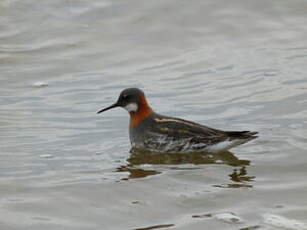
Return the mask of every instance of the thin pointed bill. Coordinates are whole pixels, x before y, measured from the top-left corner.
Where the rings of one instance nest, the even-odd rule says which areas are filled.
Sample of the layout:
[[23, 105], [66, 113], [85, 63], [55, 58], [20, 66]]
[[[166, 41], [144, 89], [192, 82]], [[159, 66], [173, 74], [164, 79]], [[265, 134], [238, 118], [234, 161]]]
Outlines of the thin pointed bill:
[[114, 103], [114, 104], [97, 112], [97, 114], [98, 114], [111, 109], [117, 107], [119, 107], [119, 104], [118, 103]]

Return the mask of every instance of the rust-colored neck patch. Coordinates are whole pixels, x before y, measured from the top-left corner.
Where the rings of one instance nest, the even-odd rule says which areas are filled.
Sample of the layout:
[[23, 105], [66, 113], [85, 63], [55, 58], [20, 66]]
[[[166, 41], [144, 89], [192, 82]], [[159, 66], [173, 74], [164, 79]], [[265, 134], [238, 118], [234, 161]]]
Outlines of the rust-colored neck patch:
[[130, 114], [130, 127], [134, 127], [138, 125], [138, 124], [149, 116], [153, 112], [151, 108], [149, 106], [146, 100], [145, 96], [141, 96], [141, 99], [139, 103], [138, 102], [138, 107], [137, 111], [131, 111]]

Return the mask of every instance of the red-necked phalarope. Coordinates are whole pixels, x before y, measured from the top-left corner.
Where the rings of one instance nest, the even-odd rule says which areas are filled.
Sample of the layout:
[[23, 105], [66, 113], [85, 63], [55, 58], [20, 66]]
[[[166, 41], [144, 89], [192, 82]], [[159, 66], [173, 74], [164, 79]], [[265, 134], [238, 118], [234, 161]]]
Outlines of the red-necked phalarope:
[[178, 153], [197, 152], [215, 152], [227, 150], [231, 148], [249, 141], [257, 137], [257, 132], [243, 131], [223, 131], [215, 129], [193, 122], [177, 118], [165, 116], [155, 113], [148, 104], [144, 93], [142, 90], [135, 88], [129, 88], [122, 91], [116, 103], [108, 107], [97, 112], [97, 114], [116, 107], [123, 107], [130, 113], [130, 125], [129, 130], [130, 140], [132, 147], [157, 152], [174, 152]]

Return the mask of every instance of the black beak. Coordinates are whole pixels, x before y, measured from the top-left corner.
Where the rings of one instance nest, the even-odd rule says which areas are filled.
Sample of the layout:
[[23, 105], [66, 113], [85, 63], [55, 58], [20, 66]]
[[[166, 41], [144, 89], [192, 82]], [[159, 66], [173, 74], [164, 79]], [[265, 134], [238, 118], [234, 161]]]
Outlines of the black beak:
[[116, 102], [117, 103], [115, 103], [112, 105], [97, 112], [97, 114], [98, 114], [111, 109], [117, 107], [121, 106]]

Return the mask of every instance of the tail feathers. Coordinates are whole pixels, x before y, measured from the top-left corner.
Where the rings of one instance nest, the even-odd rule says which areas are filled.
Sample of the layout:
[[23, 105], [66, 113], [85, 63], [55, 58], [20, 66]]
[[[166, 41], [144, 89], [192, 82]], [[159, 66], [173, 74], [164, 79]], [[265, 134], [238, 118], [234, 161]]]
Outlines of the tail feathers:
[[242, 131], [229, 131], [225, 133], [231, 138], [238, 139], [253, 139], [259, 137], [254, 135], [258, 134], [258, 132]]

